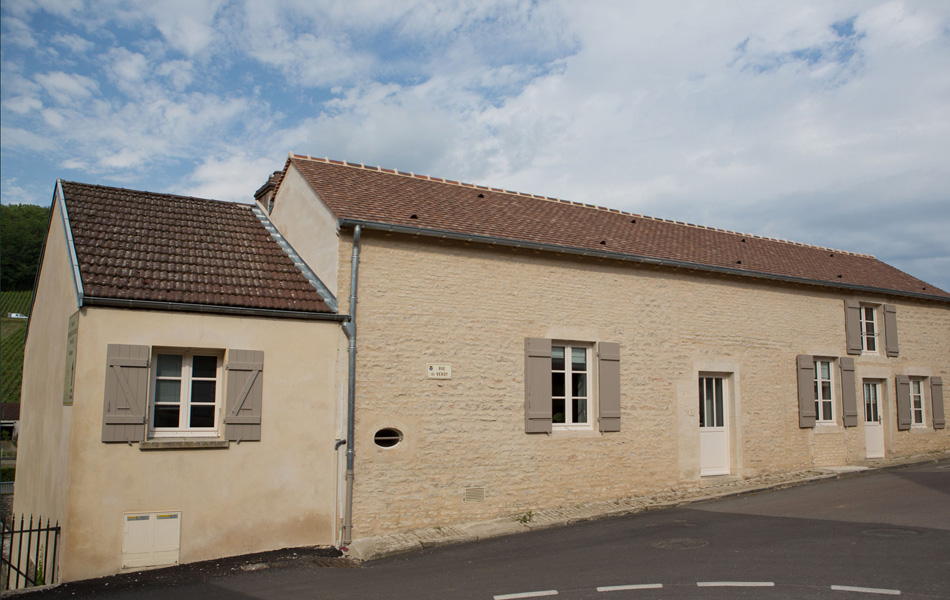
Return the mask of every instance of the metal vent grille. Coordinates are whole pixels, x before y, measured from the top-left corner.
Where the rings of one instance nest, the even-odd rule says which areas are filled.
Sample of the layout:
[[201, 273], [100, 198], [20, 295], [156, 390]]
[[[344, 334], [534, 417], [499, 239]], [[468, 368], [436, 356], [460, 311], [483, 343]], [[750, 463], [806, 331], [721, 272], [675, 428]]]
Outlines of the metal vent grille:
[[465, 488], [464, 497], [465, 502], [481, 502], [485, 500], [485, 489], [482, 487], [471, 487]]

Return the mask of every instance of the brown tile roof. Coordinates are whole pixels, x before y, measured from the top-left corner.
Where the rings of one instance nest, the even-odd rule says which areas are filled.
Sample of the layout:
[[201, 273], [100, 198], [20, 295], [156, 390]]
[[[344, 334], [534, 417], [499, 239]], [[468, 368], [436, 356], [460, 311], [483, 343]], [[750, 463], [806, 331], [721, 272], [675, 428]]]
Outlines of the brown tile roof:
[[333, 312], [267, 231], [248, 205], [61, 181], [85, 296], [91, 299], [127, 300], [249, 309], [325, 313]]
[[427, 232], [475, 236], [561, 248], [620, 258], [663, 262], [681, 266], [753, 276], [814, 283], [836, 287], [870, 289], [949, 300], [950, 294], [869, 256], [660, 219], [555, 199], [343, 162], [291, 154], [285, 167], [294, 164], [340, 220], [375, 223]]

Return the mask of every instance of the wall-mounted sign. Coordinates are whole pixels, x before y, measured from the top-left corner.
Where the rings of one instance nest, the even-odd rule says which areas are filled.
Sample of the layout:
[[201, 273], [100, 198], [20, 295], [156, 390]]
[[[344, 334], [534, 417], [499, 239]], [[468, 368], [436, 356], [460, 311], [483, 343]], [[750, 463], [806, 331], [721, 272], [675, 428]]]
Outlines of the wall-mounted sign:
[[427, 379], [451, 379], [452, 377], [450, 364], [427, 364]]
[[78, 336], [79, 310], [70, 317], [68, 324], [67, 338], [66, 361], [63, 404], [72, 406], [76, 371], [76, 354], [78, 342]]

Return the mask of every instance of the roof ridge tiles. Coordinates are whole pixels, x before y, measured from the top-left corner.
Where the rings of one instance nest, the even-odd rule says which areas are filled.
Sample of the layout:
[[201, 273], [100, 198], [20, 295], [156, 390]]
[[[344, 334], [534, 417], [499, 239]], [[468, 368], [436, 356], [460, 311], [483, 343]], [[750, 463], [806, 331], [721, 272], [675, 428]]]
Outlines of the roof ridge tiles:
[[631, 217], [672, 224], [767, 241], [798, 246], [863, 258], [876, 259], [874, 255], [810, 244], [783, 239], [740, 232], [726, 229], [640, 214], [613, 208], [558, 198], [525, 193], [460, 181], [409, 172], [403, 172], [396, 169], [385, 169], [378, 165], [374, 167], [341, 160], [313, 157], [309, 154], [305, 155], [297, 154], [291, 151], [288, 158], [312, 161], [404, 177], [429, 181], [462, 187], [489, 191], [495, 193], [513, 195], [525, 198], [549, 201], [618, 214]]

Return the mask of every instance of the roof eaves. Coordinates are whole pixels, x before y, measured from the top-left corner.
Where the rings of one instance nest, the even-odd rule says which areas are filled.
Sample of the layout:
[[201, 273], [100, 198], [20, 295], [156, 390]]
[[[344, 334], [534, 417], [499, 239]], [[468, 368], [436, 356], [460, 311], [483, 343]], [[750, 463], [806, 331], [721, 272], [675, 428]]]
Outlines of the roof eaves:
[[325, 303], [335, 314], [338, 310], [338, 302], [336, 298], [287, 241], [272, 223], [264, 212], [255, 204], [252, 210], [273, 239], [293, 262], [296, 267], [323, 299]]
[[815, 279], [733, 268], [609, 251], [592, 250], [574, 247], [481, 235], [477, 234], [470, 234], [355, 219], [340, 219], [340, 227], [350, 227], [359, 225], [364, 229], [372, 229], [396, 233], [481, 243], [486, 244], [546, 251], [583, 256], [587, 256], [659, 266], [663, 266], [761, 279], [873, 293], [894, 295], [950, 303], [950, 298], [946, 297], [922, 293], [845, 283], [837, 283]]
[[85, 301], [85, 306], [94, 306], [148, 310], [175, 311], [263, 317], [300, 319], [307, 320], [346, 321], [350, 319], [349, 315], [333, 313], [253, 308], [187, 303], [92, 297], [86, 296]]

